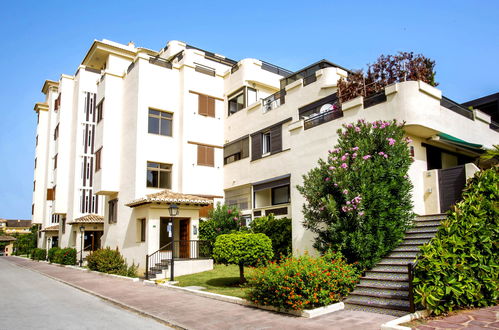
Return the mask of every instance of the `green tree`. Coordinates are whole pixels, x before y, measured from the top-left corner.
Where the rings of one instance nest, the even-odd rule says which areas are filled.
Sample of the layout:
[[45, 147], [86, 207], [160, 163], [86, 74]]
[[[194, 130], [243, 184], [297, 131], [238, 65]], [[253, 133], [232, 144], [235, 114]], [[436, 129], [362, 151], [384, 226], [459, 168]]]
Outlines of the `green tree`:
[[216, 262], [227, 264], [234, 264], [239, 265], [241, 283], [245, 282], [244, 271], [244, 266], [255, 266], [261, 263], [265, 263], [273, 257], [272, 244], [271, 240], [264, 234], [260, 233], [256, 234], [246, 233], [235, 233], [233, 234], [226, 234], [218, 236], [214, 246], [213, 255]]
[[253, 233], [262, 233], [268, 236], [271, 240], [275, 259], [279, 259], [291, 253], [292, 245], [292, 223], [290, 218], [275, 218], [273, 214], [268, 215], [270, 216], [264, 216], [256, 218], [250, 223], [250, 228]]
[[316, 234], [314, 247], [323, 252], [328, 250], [339, 251], [346, 257], [349, 263], [358, 262], [361, 268], [370, 268], [383, 256], [394, 248], [400, 241], [413, 218], [411, 196], [412, 185], [407, 175], [411, 160], [408, 144], [409, 139], [404, 138], [403, 126], [394, 121], [378, 121], [371, 123], [360, 120], [356, 123], [345, 125], [343, 129], [338, 130], [338, 143], [325, 160], [319, 159], [317, 167], [305, 174], [303, 186], [296, 187], [307, 200], [303, 207], [304, 219], [304, 226]]
[[208, 220], [200, 222], [199, 235], [200, 239], [209, 241], [213, 243], [219, 235], [245, 230], [246, 227], [243, 227], [243, 221], [238, 208], [234, 206], [223, 205], [218, 202], [217, 207], [209, 211]]

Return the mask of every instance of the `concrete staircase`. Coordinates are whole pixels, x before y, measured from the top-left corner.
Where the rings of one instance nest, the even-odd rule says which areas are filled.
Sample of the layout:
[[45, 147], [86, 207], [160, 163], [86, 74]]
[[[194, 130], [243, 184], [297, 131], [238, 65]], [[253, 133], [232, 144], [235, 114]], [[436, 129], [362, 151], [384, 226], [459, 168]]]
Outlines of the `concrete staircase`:
[[445, 214], [436, 214], [438, 215], [417, 216], [414, 222], [414, 227], [408, 230], [402, 243], [387, 256], [380, 261], [377, 265], [365, 273], [360, 282], [344, 302], [347, 309], [361, 310], [397, 316], [405, 315], [409, 313], [409, 286], [408, 263], [414, 262], [421, 246], [435, 236], [441, 221], [446, 218]]
[[169, 269], [171, 261], [171, 259], [161, 259], [161, 261], [160, 262], [150, 266], [149, 269], [149, 280], [153, 280], [162, 278], [166, 278], [169, 274]]

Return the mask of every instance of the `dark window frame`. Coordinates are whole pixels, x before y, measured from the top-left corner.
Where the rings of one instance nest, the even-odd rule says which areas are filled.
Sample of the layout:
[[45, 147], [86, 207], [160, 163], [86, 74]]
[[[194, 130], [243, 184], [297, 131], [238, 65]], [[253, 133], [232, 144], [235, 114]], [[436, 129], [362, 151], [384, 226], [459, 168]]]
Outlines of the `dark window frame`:
[[[173, 137], [173, 115], [175, 115], [171, 112], [166, 111], [149, 107], [148, 110], [148, 134], [152, 134], [164, 136]], [[157, 133], [153, 131], [151, 132], [152, 129], [149, 120], [150, 118], [154, 118], [159, 120], [158, 121]], [[168, 121], [169, 123], [169, 133], [171, 134], [162, 134], [162, 124], [163, 120]], [[152, 113], [153, 112], [158, 112], [158, 114]]]
[[140, 218], [142, 219], [137, 219], [139, 220], [140, 230], [140, 242], [145, 242], [146, 240], [146, 219], [144, 218]]
[[59, 123], [58, 123], [55, 128], [54, 131], [53, 140], [56, 141], [58, 139], [59, 135]]
[[[251, 104], [248, 104], [248, 91], [251, 90], [255, 91], [257, 100], [256, 102], [258, 102], [258, 89], [251, 87], [247, 86], [243, 86], [243, 87], [237, 90], [228, 96], [227, 100], [228, 100], [227, 108], [228, 110], [228, 116], [230, 116], [248, 107]], [[240, 109], [238, 105], [239, 105], [238, 101], [236, 101], [236, 109], [235, 111], [231, 111], [231, 101], [236, 100], [240, 97], [241, 95], [242, 97], [242, 106]]]
[[[148, 188], [163, 189], [171, 189], [172, 185], [172, 171], [173, 165], [171, 164], [162, 163], [150, 161], [147, 161], [146, 182], [146, 187]], [[148, 178], [149, 176], [149, 172], [157, 172], [156, 179], [157, 177], [157, 181], [156, 185], [151, 184], [150, 186]], [[161, 175], [165, 175], [165, 173], [168, 177], [167, 181], [167, 186], [165, 187], [161, 187], [160, 185], [162, 180], [161, 179]], [[150, 164], [154, 164], [158, 166], [150, 166]], [[162, 168], [161, 166], [165, 166], [167, 168]]]
[[53, 168], [54, 170], [57, 169], [58, 155], [57, 153], [56, 156], [55, 154], [53, 161], [54, 159], [54, 166]]
[[[289, 185], [280, 186], [271, 188], [271, 205], [276, 205], [289, 204], [290, 202], [290, 185], [288, 184]], [[287, 202], [283, 202], [277, 203], [275, 201], [275, 192], [277, 189], [281, 189], [283, 188], [287, 188], [287, 192], [288, 200]]]
[[97, 123], [99, 123], [103, 118], [103, 107], [105, 98], [103, 98], [97, 105], [96, 110], [97, 108]]
[[98, 172], [102, 167], [101, 168], [102, 156], [102, 151], [103, 147], [100, 147], [95, 153], [95, 168], [94, 172]]
[[118, 199], [116, 198], [109, 201], [108, 202], [109, 211], [108, 214], [108, 223], [110, 224], [117, 223]]

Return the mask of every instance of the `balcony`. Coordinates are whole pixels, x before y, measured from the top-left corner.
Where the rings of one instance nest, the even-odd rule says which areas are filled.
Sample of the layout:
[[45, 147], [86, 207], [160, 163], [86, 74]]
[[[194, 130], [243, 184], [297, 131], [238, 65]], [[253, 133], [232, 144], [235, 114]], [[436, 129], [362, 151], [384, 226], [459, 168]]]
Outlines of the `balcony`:
[[285, 100], [286, 90], [282, 89], [275, 93], [262, 100], [262, 108], [264, 113], [265, 113], [274, 109], [284, 104], [285, 104]]

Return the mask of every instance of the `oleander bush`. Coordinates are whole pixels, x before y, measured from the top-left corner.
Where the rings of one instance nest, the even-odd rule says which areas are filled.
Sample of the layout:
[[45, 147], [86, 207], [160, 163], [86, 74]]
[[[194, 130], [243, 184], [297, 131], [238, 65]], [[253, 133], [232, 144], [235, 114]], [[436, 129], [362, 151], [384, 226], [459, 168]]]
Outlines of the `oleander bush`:
[[46, 260], [47, 254], [47, 250], [38, 248], [34, 248], [31, 255], [31, 259], [39, 261], [40, 260]]
[[76, 249], [72, 248], [65, 248], [57, 250], [56, 250], [54, 254], [54, 260], [53, 262], [64, 265], [76, 265], [77, 255], [76, 257], [77, 253]]
[[55, 262], [55, 255], [58, 250], [60, 250], [60, 248], [58, 247], [53, 247], [48, 250], [47, 257], [48, 261], [51, 263]]
[[118, 275], [132, 277], [137, 277], [137, 270], [138, 266], [133, 263], [132, 265], [128, 266], [126, 261], [117, 248], [114, 250], [109, 247], [105, 248], [94, 251], [86, 257], [87, 265], [89, 269], [101, 272]]
[[360, 275], [354, 265], [349, 265], [340, 253], [328, 252], [320, 257], [313, 257], [306, 254], [299, 257], [289, 257], [281, 260], [281, 263], [272, 262], [268, 266], [254, 269], [250, 272], [248, 283], [250, 290], [248, 294], [248, 299], [257, 304], [271, 306], [287, 310], [298, 310], [309, 309], [329, 305], [339, 301], [350, 292], [358, 281]]
[[209, 212], [208, 216], [208, 220], [201, 221], [199, 225], [199, 238], [202, 240], [206, 240], [214, 244], [218, 235], [227, 234], [240, 231], [245, 231], [244, 221], [241, 217], [240, 211], [237, 207], [225, 205], [218, 203], [216, 207]]
[[290, 218], [275, 218], [273, 214], [268, 215], [270, 216], [264, 216], [256, 218], [250, 223], [250, 228], [253, 233], [262, 233], [271, 238], [274, 255], [274, 259], [278, 260], [290, 254], [292, 249], [292, 223]]
[[358, 122], [349, 124], [338, 130], [338, 142], [325, 160], [319, 159], [317, 167], [308, 172], [304, 177], [303, 186], [296, 187], [306, 200], [303, 207], [304, 219], [303, 226], [316, 234], [314, 247], [322, 252], [330, 250], [341, 252], [350, 264], [358, 260], [359, 269], [370, 268], [385, 255], [398, 245], [402, 239], [413, 218], [411, 195], [412, 184], [408, 177], [409, 167], [412, 161], [408, 144], [411, 140], [404, 137], [403, 126], [394, 120], [369, 122], [360, 119]]
[[245, 282], [246, 280], [244, 274], [244, 266], [257, 266], [265, 263], [273, 257], [272, 242], [265, 234], [259, 233], [255, 234], [251, 233], [235, 233], [231, 234], [226, 234], [218, 236], [214, 245], [213, 254], [214, 260], [219, 263], [239, 265], [240, 273], [240, 281]]
[[499, 238], [499, 167], [495, 167], [485, 171], [477, 172], [473, 178], [469, 180], [463, 193], [462, 200], [453, 209], [448, 212], [448, 216], [433, 239], [421, 248], [421, 253], [417, 260], [414, 279], [415, 301], [431, 311], [437, 315], [460, 308], [492, 306], [498, 304], [499, 284], [498, 246]]

